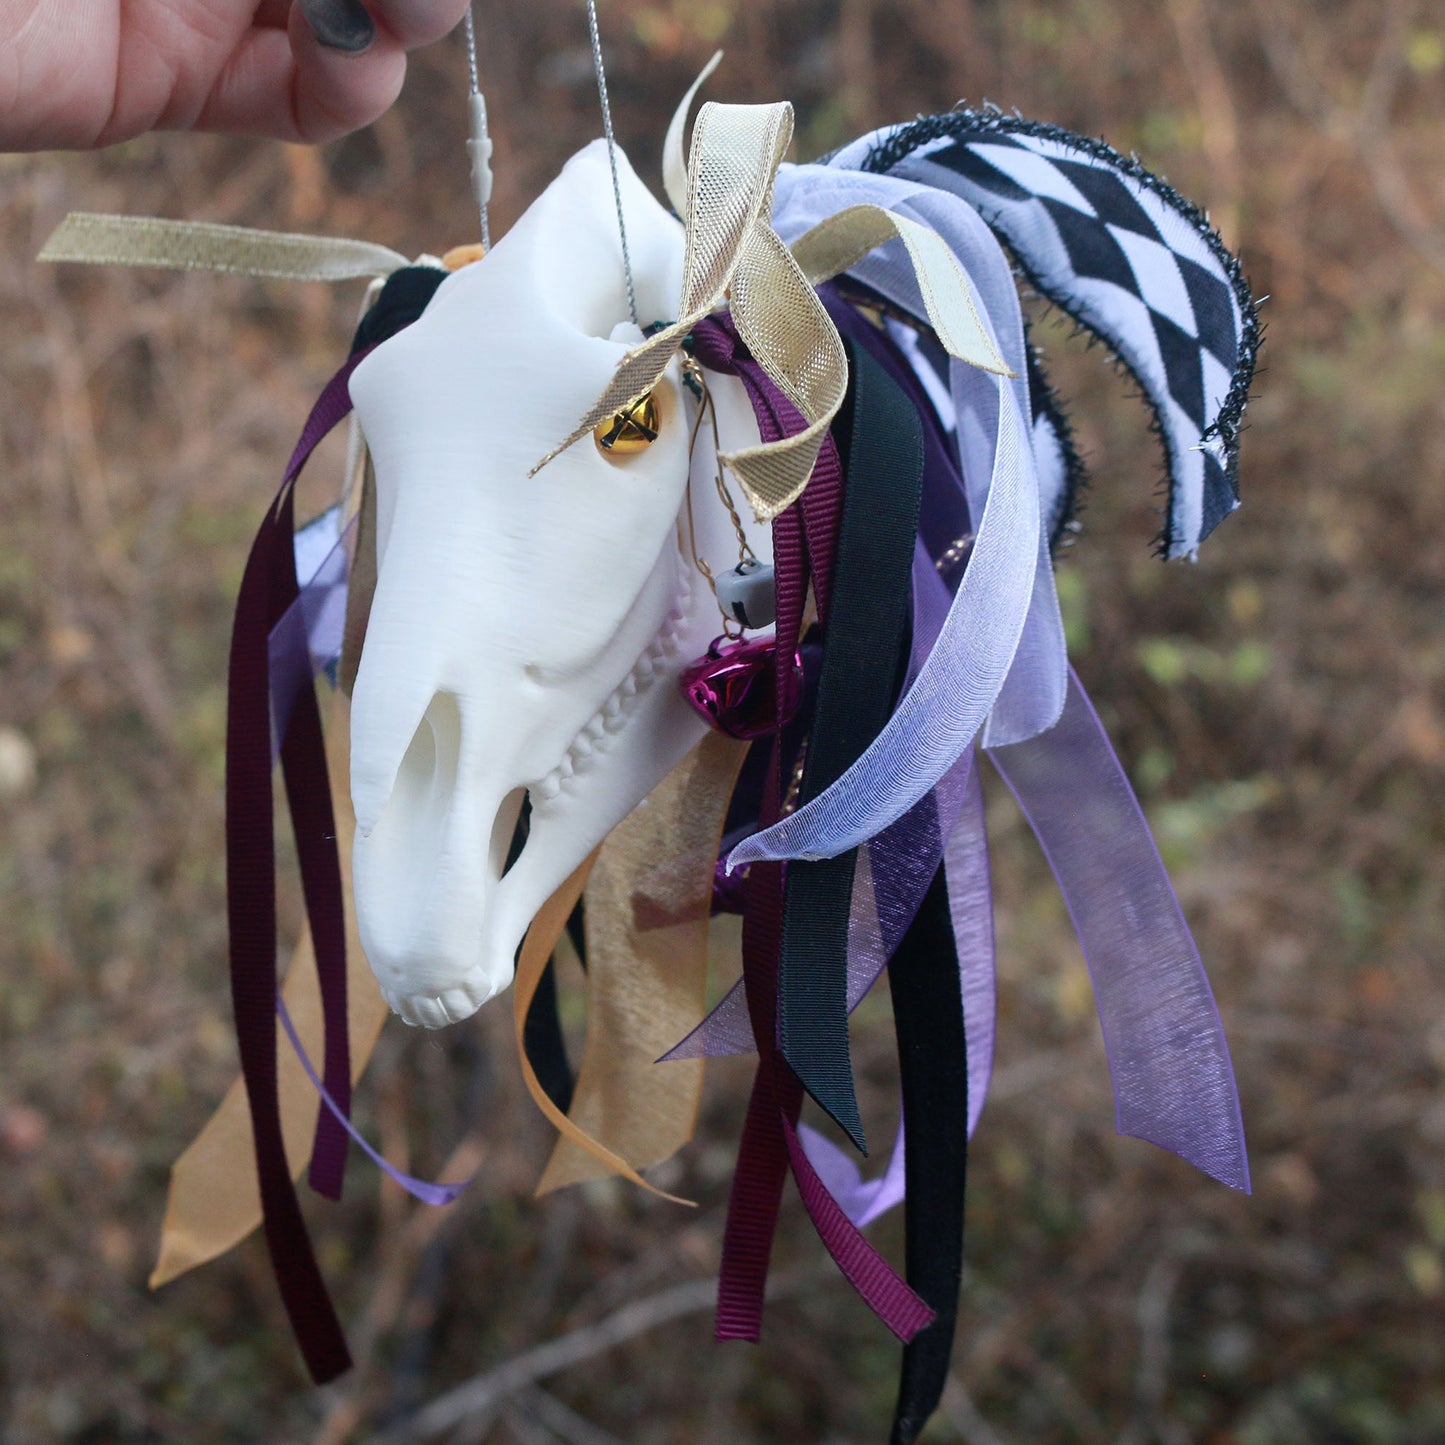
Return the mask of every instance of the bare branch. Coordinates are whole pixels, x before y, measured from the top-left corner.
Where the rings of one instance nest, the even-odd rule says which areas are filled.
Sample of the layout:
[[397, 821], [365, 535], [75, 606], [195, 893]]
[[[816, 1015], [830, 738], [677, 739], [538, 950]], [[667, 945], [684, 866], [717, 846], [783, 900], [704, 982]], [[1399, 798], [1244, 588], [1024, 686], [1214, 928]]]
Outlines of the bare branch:
[[[545, 1343], [438, 1396], [407, 1421], [376, 1438], [373, 1445], [400, 1445], [404, 1442], [434, 1438], [474, 1415], [489, 1412], [498, 1402], [547, 1377], [592, 1358], [675, 1319], [707, 1309], [715, 1303], [717, 1286], [715, 1280], [700, 1280], [683, 1284], [623, 1307], [600, 1320]], [[777, 1276], [767, 1292], [770, 1299], [793, 1292], [817, 1277], [814, 1271]]]
[[942, 1414], [965, 1441], [965, 1445], [1008, 1445], [1007, 1441], [997, 1433], [979, 1411], [957, 1376], [953, 1375], [948, 1380], [941, 1404]]
[[523, 1412], [532, 1416], [566, 1445], [623, 1445], [616, 1436], [598, 1426], [554, 1396], [535, 1386], [524, 1391], [518, 1402], [518, 1410], [509, 1413]]

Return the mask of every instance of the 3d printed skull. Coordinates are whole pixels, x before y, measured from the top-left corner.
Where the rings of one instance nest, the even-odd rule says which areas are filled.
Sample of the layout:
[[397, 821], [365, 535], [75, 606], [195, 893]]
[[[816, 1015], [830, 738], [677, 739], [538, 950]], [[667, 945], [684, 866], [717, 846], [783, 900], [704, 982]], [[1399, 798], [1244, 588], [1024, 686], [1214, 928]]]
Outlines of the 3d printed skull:
[[[635, 455], [610, 456], [585, 437], [530, 478], [530, 468], [571, 430], [641, 333], [630, 319], [607, 153], [600, 141], [580, 152], [489, 255], [446, 280], [419, 321], [379, 347], [355, 370], [350, 391], [376, 467], [378, 578], [352, 701], [352, 792], [358, 827], [353, 874], [363, 946], [390, 1005], [409, 1022], [435, 1028], [467, 1017], [510, 982], [518, 945], [541, 905], [698, 741], [705, 727], [682, 698], [676, 678], [722, 628], [715, 599], [693, 564], [681, 511], [692, 482], [698, 553], [726, 568], [737, 555], [732, 525], [713, 492], [714, 454], [707, 428], [689, 459], [694, 408], [675, 360], [657, 389], [659, 438]], [[642, 321], [675, 313], [683, 259], [683, 232], [619, 157], [621, 190]], [[756, 444], [758, 433], [742, 389], [732, 378], [710, 378], [724, 446]], [[510, 869], [505, 866], [524, 798], [530, 799], [530, 834]], [[759, 556], [771, 555], [766, 528], [749, 537]]]

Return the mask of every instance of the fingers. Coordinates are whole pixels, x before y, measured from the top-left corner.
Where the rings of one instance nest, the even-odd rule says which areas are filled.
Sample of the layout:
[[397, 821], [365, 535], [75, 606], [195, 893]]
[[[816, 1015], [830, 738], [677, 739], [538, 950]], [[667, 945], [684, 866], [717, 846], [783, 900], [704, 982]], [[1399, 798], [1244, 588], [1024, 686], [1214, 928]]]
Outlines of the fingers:
[[319, 43], [297, 7], [292, 10], [288, 33], [295, 66], [291, 108], [300, 139], [312, 142], [329, 140], [371, 123], [395, 101], [403, 82], [406, 66], [405, 50], [396, 39], [378, 27], [365, 51], [348, 51]]
[[375, 23], [360, 0], [298, 0], [299, 7], [314, 37], [322, 46], [352, 53], [367, 50], [375, 37]]
[[370, 9], [359, 0], [296, 0], [314, 36], [324, 46], [348, 52], [363, 51], [374, 39], [378, 22], [401, 47], [412, 49], [433, 43], [443, 38], [459, 23], [469, 0], [371, 0]]
[[[397, 98], [404, 78], [406, 50], [442, 39], [460, 21], [469, 0], [368, 0], [297, 0], [289, 9], [285, 31], [264, 27], [250, 31], [220, 75], [196, 123], [197, 128], [267, 136], [292, 141], [316, 143], [334, 139], [375, 121]], [[267, 7], [276, 8], [276, 0], [266, 0]]]
[[431, 44], [445, 37], [459, 24], [467, 8], [468, 0], [369, 0], [369, 7], [380, 28], [386, 29], [406, 50]]
[[366, 51], [350, 52], [321, 46], [297, 9], [293, 8], [287, 32], [258, 28], [245, 37], [216, 82], [195, 125], [199, 129], [265, 136], [296, 142], [318, 143], [335, 139], [373, 121], [389, 107], [399, 93], [405, 71], [405, 51], [388, 35], [380, 31]]

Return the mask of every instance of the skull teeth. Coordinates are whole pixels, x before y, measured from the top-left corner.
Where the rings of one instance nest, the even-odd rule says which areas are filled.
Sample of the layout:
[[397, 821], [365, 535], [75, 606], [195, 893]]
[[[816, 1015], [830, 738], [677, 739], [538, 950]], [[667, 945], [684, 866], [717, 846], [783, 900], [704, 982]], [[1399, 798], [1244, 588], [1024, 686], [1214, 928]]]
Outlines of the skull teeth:
[[648, 692], [665, 666], [678, 653], [686, 627], [693, 590], [693, 575], [679, 554], [676, 559], [676, 598], [655, 638], [612, 694], [574, 738], [559, 765], [531, 787], [534, 802], [547, 803], [556, 798], [571, 777], [588, 766], [595, 755], [607, 747], [610, 740], [622, 732], [642, 697]]

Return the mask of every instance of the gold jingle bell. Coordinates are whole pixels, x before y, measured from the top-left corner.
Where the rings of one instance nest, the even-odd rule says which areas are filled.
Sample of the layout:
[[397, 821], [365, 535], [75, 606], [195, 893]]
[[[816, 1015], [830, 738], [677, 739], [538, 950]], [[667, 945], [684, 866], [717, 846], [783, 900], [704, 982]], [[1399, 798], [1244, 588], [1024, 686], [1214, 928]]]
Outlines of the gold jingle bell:
[[595, 428], [593, 435], [599, 449], [609, 456], [625, 456], [643, 451], [658, 438], [660, 417], [658, 405], [653, 392], [649, 391], [643, 397], [618, 411]]

